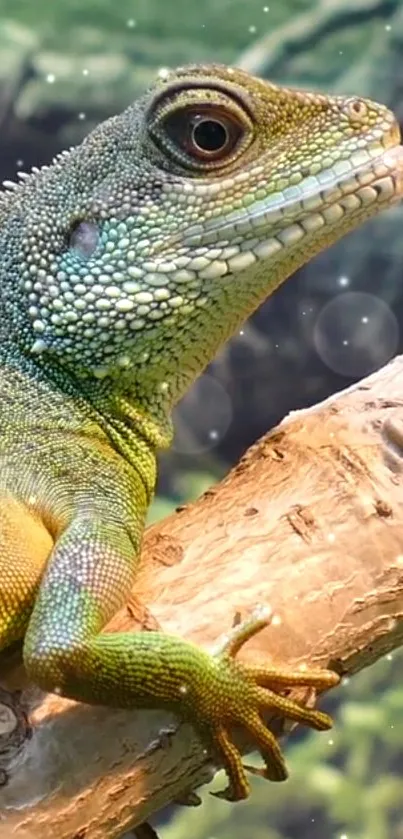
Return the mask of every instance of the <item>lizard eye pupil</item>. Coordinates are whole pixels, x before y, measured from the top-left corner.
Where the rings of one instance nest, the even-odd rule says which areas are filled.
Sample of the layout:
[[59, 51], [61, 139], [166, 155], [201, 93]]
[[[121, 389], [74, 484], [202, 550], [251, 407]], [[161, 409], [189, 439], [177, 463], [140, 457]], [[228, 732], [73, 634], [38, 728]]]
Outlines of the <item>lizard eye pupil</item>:
[[200, 118], [195, 124], [191, 135], [195, 148], [203, 152], [218, 152], [223, 150], [227, 144], [229, 139], [227, 128], [222, 122], [208, 118]]

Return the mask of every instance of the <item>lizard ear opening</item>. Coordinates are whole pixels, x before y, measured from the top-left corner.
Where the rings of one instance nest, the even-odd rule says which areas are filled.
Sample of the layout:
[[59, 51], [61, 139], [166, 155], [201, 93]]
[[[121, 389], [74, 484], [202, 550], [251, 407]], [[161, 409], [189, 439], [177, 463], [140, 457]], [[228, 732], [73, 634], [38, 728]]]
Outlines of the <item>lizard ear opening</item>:
[[78, 255], [85, 259], [87, 259], [92, 256], [95, 251], [99, 241], [99, 229], [95, 223], [81, 220], [77, 220], [71, 228], [68, 237], [68, 247]]

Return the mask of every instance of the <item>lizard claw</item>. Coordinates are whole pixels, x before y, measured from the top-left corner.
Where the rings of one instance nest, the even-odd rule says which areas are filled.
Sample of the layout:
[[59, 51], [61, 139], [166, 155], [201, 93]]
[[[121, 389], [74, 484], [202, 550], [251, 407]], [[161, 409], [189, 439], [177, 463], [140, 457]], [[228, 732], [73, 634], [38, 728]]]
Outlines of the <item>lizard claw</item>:
[[[267, 712], [304, 724], [319, 730], [325, 730], [331, 728], [332, 720], [327, 714], [308, 708], [283, 696], [279, 691], [302, 686], [308, 686], [320, 691], [335, 685], [340, 681], [338, 675], [330, 670], [308, 670], [288, 671], [271, 667], [248, 665], [236, 661], [235, 656], [244, 643], [270, 622], [270, 612], [260, 610], [245, 621], [235, 626], [216, 650], [212, 658], [215, 669], [214, 699], [204, 715], [203, 729], [215, 752], [229, 779], [229, 784], [226, 789], [211, 794], [216, 797], [231, 801], [241, 800], [248, 797], [250, 789], [245, 770], [273, 781], [281, 781], [287, 779], [287, 769], [277, 739], [263, 721], [262, 715]], [[241, 726], [247, 731], [264, 761], [264, 767], [258, 769], [243, 765], [240, 754], [227, 731], [233, 725]], [[207, 719], [213, 707], [213, 718]]]

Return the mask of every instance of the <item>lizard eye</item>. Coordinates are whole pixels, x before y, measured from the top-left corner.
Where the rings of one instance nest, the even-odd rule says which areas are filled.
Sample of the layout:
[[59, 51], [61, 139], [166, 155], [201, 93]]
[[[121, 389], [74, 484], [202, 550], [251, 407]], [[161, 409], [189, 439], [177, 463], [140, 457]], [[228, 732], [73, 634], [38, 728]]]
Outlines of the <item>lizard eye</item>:
[[217, 171], [232, 165], [255, 139], [255, 127], [248, 103], [243, 101], [239, 96], [219, 87], [180, 84], [171, 86], [160, 92], [151, 104], [147, 114], [147, 127], [148, 133], [161, 153], [159, 162], [163, 168], [172, 167], [172, 159], [187, 171], [203, 174], [207, 171]]
[[185, 108], [167, 117], [164, 126], [166, 133], [178, 148], [197, 160], [204, 161], [216, 161], [221, 160], [233, 151], [243, 132], [243, 126], [231, 115], [217, 112], [212, 109], [205, 109]]
[[91, 222], [79, 221], [70, 229], [68, 244], [69, 248], [83, 258], [88, 259], [94, 252], [98, 244], [99, 238], [99, 231], [97, 226]]

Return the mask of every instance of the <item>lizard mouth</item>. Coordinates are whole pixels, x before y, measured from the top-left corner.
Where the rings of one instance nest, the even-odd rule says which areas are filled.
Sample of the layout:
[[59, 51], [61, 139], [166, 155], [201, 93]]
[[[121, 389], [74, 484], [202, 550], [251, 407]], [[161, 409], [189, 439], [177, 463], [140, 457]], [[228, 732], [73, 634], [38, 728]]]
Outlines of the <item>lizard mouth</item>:
[[389, 138], [389, 143], [396, 143], [387, 147], [379, 146], [357, 151], [347, 160], [340, 160], [331, 167], [304, 179], [300, 184], [286, 188], [283, 192], [275, 193], [243, 210], [232, 213], [224, 220], [210, 219], [203, 224], [188, 228], [181, 242], [185, 247], [194, 248], [221, 246], [238, 246], [240, 251], [253, 251], [257, 259], [268, 255], [264, 250], [267, 230], [279, 245], [291, 244], [303, 235], [338, 225], [344, 225], [354, 227], [354, 219], [363, 220], [403, 197], [403, 148], [395, 134]]

